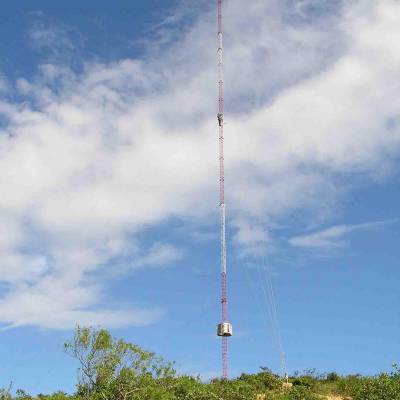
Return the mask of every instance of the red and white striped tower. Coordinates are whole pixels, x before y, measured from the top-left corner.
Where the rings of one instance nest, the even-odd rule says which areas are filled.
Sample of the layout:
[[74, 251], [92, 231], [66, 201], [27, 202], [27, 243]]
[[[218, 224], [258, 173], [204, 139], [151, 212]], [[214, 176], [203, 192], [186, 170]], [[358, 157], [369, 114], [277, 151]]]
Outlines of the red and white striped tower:
[[222, 17], [222, 6], [223, 0], [218, 0], [218, 39], [219, 43], [218, 52], [218, 66], [219, 80], [218, 85], [219, 89], [218, 110], [219, 144], [220, 191], [220, 249], [221, 255], [220, 259], [221, 267], [221, 321], [217, 329], [217, 335], [222, 338], [222, 379], [228, 379], [228, 337], [232, 336], [232, 325], [228, 322], [227, 303], [227, 271], [226, 254], [225, 203], [225, 185], [224, 162], [224, 81], [223, 40]]

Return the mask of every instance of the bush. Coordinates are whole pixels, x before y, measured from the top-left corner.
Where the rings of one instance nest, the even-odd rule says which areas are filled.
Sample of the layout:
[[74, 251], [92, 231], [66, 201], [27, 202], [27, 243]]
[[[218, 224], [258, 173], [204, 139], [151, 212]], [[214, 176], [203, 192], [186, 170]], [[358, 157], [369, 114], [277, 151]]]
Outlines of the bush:
[[0, 389], [0, 400], [12, 400], [12, 396], [11, 395], [10, 390], [4, 389]]
[[339, 385], [340, 389], [343, 394], [350, 395], [355, 400], [400, 400], [400, 374], [396, 366], [395, 370], [392, 374], [385, 373], [372, 377], [351, 376], [343, 379]]
[[303, 386], [296, 386], [289, 392], [282, 397], [282, 400], [321, 400], [320, 397], [314, 394], [311, 389], [308, 388]]
[[152, 353], [142, 349], [137, 345], [113, 338], [108, 331], [103, 329], [83, 328], [77, 327], [73, 341], [65, 343], [65, 351], [78, 360], [80, 364], [80, 375], [77, 387], [78, 391], [78, 396], [84, 399], [106, 399], [111, 398], [116, 400], [129, 398], [133, 399], [137, 397], [146, 398], [148, 392], [153, 391], [154, 398], [168, 398], [167, 394], [158, 391], [158, 380], [163, 381], [167, 380], [175, 375], [173, 365]]
[[340, 377], [336, 372], [331, 372], [327, 374], [326, 379], [327, 381], [331, 382], [335, 382], [339, 381]]
[[371, 377], [363, 377], [359, 375], [341, 377], [334, 372], [324, 375], [317, 374], [316, 369], [306, 370], [302, 374], [297, 373], [290, 380], [294, 386], [283, 388], [281, 378], [265, 367], [261, 367], [261, 372], [254, 374], [243, 374], [238, 378], [228, 381], [215, 379], [209, 383], [204, 383], [198, 378], [187, 376], [177, 376], [171, 363], [166, 362], [155, 354], [144, 350], [138, 346], [112, 337], [108, 331], [89, 328], [77, 328], [73, 340], [65, 344], [65, 350], [79, 361], [80, 366], [77, 393], [73, 395], [57, 392], [51, 395], [43, 395], [31, 396], [22, 390], [17, 390], [14, 398], [11, 388], [0, 390], [0, 400], [255, 400], [258, 396], [270, 400], [320, 400], [327, 395], [340, 393], [355, 400], [400, 400], [400, 370], [395, 366], [393, 372]]
[[245, 382], [253, 387], [257, 392], [262, 392], [281, 389], [282, 385], [281, 379], [270, 371], [265, 369], [263, 371], [257, 374], [243, 374], [236, 380], [239, 381]]
[[310, 376], [302, 376], [295, 378], [292, 383], [293, 383], [293, 386], [297, 386], [304, 387], [311, 389], [311, 388], [315, 387], [315, 383], [316, 383], [314, 378]]

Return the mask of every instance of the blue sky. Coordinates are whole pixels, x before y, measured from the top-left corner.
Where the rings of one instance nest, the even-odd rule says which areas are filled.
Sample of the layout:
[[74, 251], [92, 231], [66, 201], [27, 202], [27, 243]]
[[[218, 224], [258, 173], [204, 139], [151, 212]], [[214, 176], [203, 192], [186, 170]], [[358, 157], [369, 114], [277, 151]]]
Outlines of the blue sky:
[[[109, 327], [115, 334], [177, 362], [177, 370], [209, 378], [220, 374], [220, 342], [214, 335], [219, 316], [218, 178], [216, 116], [216, 47], [214, 2], [154, 1], [83, 2], [21, 1], [1, 6], [0, 27], [0, 299], [0, 386], [14, 385], [35, 393], [74, 389], [77, 365], [62, 352], [62, 343], [70, 338], [75, 324]], [[399, 162], [400, 138], [398, 86], [400, 75], [400, 7], [394, 0], [346, 2], [311, 0], [255, 0], [245, 7], [240, 0], [228, 0], [225, 7], [226, 37], [226, 173], [230, 315], [235, 334], [230, 343], [230, 370], [232, 376], [266, 366], [280, 372], [280, 355], [274, 325], [270, 319], [267, 284], [272, 279], [286, 361], [289, 372], [308, 368], [343, 373], [377, 373], [400, 361], [399, 232]]]

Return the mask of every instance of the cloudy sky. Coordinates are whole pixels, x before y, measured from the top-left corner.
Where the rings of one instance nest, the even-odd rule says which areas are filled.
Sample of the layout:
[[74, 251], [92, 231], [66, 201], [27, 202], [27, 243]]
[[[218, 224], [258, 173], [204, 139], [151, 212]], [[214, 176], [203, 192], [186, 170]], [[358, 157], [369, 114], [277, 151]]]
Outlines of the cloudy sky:
[[[62, 353], [62, 345], [77, 324], [109, 327], [116, 334], [177, 361], [178, 371], [210, 377], [220, 374], [219, 342], [215, 337], [215, 325], [219, 320], [218, 281], [218, 210], [216, 20], [214, 0], [80, 1], [21, 0], [0, 6], [0, 383], [34, 391], [73, 390], [76, 365]], [[375, 373], [400, 360], [399, 234], [400, 202], [399, 176], [400, 126], [400, 3], [394, 0], [361, 0], [350, 2], [335, 0], [227, 0], [225, 5], [226, 55], [226, 183], [230, 316], [236, 333], [231, 342], [231, 374], [254, 371], [261, 365], [280, 371], [279, 333], [290, 372], [316, 366], [320, 371]], [[280, 332], [271, 311], [269, 281], [274, 286]]]

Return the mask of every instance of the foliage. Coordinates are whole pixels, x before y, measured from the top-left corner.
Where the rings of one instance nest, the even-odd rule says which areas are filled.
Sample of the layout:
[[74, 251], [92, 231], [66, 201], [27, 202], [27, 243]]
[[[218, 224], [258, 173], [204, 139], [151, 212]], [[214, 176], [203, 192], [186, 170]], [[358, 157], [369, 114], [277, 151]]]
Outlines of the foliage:
[[306, 375], [295, 378], [292, 382], [294, 387], [295, 386], [303, 387], [311, 389], [311, 388], [315, 387], [315, 383], [316, 383], [313, 377]]
[[400, 372], [396, 365], [392, 373], [369, 377], [357, 375], [342, 377], [334, 372], [320, 375], [314, 368], [297, 374], [289, 380], [294, 385], [283, 387], [281, 378], [266, 367], [260, 367], [261, 371], [255, 374], [242, 374], [238, 378], [227, 381], [215, 379], [208, 383], [202, 382], [199, 377], [177, 376], [172, 364], [134, 344], [112, 337], [110, 333], [103, 329], [83, 328], [77, 327], [73, 339], [65, 344], [65, 351], [78, 360], [80, 368], [76, 394], [71, 395], [61, 392], [33, 397], [22, 390], [17, 390], [13, 397], [11, 388], [0, 390], [0, 400], [207, 400], [254, 400], [258, 398], [269, 400], [316, 400], [324, 398], [328, 395], [340, 394], [353, 400], [400, 400]]
[[78, 385], [78, 395], [84, 399], [121, 399], [134, 398], [140, 391], [140, 396], [146, 396], [146, 388], [154, 384], [156, 380], [172, 378], [175, 374], [173, 364], [165, 362], [162, 358], [156, 357], [154, 353], [143, 350], [137, 345], [113, 338], [107, 330], [101, 329], [85, 328], [77, 327], [72, 341], [65, 343], [64, 350], [78, 360], [80, 365], [80, 373]]
[[331, 382], [335, 382], [339, 381], [340, 377], [336, 372], [331, 372], [327, 374], [326, 379], [327, 381]]
[[310, 389], [314, 389], [318, 383], [319, 382], [323, 380], [324, 380], [325, 376], [322, 374], [318, 374], [317, 370], [313, 368], [312, 369], [308, 369], [304, 371], [301, 373], [297, 371], [295, 374], [295, 376], [292, 380], [293, 386], [297, 387], [299, 386], [304, 387]]
[[16, 392], [16, 399], [21, 400], [31, 400], [32, 398], [32, 396], [31, 396], [23, 390], [22, 389], [18, 389]]
[[319, 396], [313, 393], [311, 389], [304, 386], [294, 386], [292, 390], [285, 395], [282, 399], [283, 400], [320, 400]]
[[349, 395], [355, 400], [400, 400], [400, 372], [397, 366], [394, 366], [394, 370], [391, 374], [383, 373], [374, 377], [363, 377], [358, 375], [345, 378], [340, 382], [339, 387], [342, 393]]
[[0, 400], [12, 400], [12, 396], [9, 389], [0, 389]]
[[251, 386], [259, 392], [263, 392], [273, 390], [279, 390], [282, 386], [282, 382], [280, 378], [269, 370], [265, 368], [262, 368], [262, 372], [255, 374], [243, 374], [236, 380], [245, 382]]

